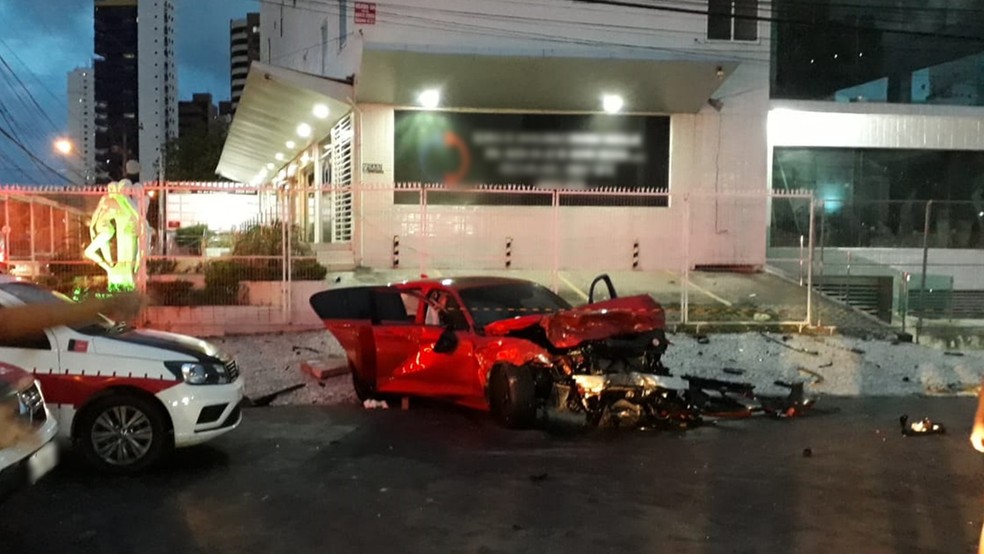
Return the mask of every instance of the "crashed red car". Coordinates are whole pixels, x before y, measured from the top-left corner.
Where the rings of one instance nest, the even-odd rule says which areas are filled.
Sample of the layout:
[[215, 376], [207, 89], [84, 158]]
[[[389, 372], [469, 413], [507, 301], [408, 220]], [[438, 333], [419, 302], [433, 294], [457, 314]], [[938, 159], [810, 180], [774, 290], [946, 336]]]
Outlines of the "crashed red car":
[[[346, 351], [356, 392], [361, 400], [421, 396], [441, 399], [489, 412], [499, 422], [509, 427], [529, 427], [543, 408], [584, 414], [588, 423], [652, 420], [685, 422], [700, 420], [701, 411], [716, 404], [745, 410], [749, 407], [735, 397], [753, 397], [747, 385], [669, 375], [660, 360], [667, 347], [664, 309], [649, 295], [618, 297], [608, 276], [595, 278], [587, 305], [575, 307], [548, 289], [534, 282], [514, 278], [476, 277], [419, 280], [395, 285], [342, 288], [320, 292], [310, 297], [311, 306]], [[596, 284], [607, 284], [608, 299], [594, 302]]]

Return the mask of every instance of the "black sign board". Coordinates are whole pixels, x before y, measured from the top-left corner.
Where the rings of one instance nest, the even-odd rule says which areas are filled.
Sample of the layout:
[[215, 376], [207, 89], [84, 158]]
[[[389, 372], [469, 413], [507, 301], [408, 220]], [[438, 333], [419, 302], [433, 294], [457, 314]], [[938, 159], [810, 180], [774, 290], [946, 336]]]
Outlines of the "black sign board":
[[[519, 185], [548, 189], [558, 188], [590, 190], [605, 187], [619, 187], [624, 189], [663, 188], [668, 186], [670, 118], [665, 116], [581, 115], [440, 112], [430, 111], [397, 111], [395, 115], [395, 180], [399, 183], [445, 184], [444, 190], [428, 192], [428, 203], [465, 204], [530, 204], [532, 199], [527, 195], [482, 194], [473, 189], [479, 185]], [[396, 203], [415, 203], [419, 201], [417, 192], [397, 193]], [[598, 205], [596, 194], [581, 198], [587, 204]], [[656, 205], [652, 199], [644, 205]]]

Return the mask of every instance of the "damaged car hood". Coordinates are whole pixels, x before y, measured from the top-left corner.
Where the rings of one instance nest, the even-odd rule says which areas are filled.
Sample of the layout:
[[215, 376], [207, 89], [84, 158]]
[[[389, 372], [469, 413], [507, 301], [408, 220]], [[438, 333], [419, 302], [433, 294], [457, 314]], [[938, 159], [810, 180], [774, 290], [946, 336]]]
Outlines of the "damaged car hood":
[[537, 325], [543, 328], [550, 343], [557, 348], [572, 348], [586, 341], [599, 340], [629, 334], [646, 332], [665, 328], [665, 313], [662, 307], [647, 295], [638, 295], [599, 302], [547, 315], [532, 315], [497, 321], [485, 326], [485, 332], [489, 335], [504, 335]]

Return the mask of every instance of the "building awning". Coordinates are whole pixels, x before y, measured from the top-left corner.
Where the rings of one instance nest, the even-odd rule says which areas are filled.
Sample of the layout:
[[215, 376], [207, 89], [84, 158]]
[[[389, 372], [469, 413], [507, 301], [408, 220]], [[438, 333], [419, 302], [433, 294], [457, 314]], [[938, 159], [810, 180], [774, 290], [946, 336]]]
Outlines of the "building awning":
[[472, 109], [595, 112], [601, 111], [601, 96], [607, 94], [617, 94], [623, 98], [625, 113], [697, 113], [738, 66], [735, 60], [621, 59], [589, 57], [532, 56], [438, 53], [391, 49], [372, 49], [368, 47], [364, 50], [356, 86], [357, 103], [376, 103], [400, 106], [417, 106], [420, 92], [430, 89], [440, 89], [441, 107], [456, 109]]
[[[242, 182], [254, 182], [263, 172], [268, 179], [300, 152], [329, 133], [333, 125], [350, 111], [354, 96], [352, 84], [254, 61], [246, 78], [246, 84], [226, 139], [216, 172], [226, 178]], [[305, 137], [298, 135], [298, 126], [305, 124], [311, 128]], [[268, 162], [275, 167], [272, 171], [267, 169]], [[294, 142], [293, 148], [288, 148], [287, 141]], [[278, 152], [283, 159], [276, 160]]]

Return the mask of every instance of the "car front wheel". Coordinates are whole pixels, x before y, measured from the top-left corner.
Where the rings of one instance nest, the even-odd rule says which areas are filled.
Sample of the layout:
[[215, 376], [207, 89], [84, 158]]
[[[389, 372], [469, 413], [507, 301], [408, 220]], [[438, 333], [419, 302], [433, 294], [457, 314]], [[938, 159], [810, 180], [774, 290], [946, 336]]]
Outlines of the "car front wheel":
[[151, 400], [133, 393], [117, 393], [96, 400], [82, 411], [76, 431], [76, 442], [86, 460], [97, 469], [113, 473], [135, 473], [152, 465], [161, 459], [168, 450], [171, 440], [165, 412]]
[[489, 375], [488, 386], [488, 399], [491, 415], [497, 422], [506, 427], [517, 429], [528, 428], [534, 425], [536, 418], [536, 386], [530, 367], [501, 364], [494, 367]]

